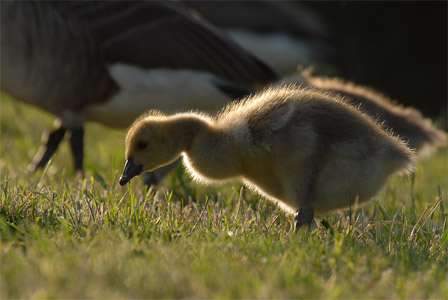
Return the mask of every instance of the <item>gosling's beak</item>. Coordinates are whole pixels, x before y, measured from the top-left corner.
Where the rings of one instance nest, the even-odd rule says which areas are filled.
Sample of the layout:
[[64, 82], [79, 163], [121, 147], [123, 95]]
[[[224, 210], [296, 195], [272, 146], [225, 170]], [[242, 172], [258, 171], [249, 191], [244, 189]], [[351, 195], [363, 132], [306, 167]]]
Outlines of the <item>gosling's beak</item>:
[[131, 157], [126, 161], [124, 169], [119, 181], [120, 185], [122, 186], [129, 182], [132, 178], [138, 175], [142, 172], [143, 166], [142, 164], [136, 165], [135, 164], [133, 158]]

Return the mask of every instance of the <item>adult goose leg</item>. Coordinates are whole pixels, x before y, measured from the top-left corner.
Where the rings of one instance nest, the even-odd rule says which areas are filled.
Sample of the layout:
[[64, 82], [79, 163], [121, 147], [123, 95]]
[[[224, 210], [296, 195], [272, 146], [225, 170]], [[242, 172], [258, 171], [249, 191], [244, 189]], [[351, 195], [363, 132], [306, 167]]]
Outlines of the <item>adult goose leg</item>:
[[55, 151], [56, 151], [66, 132], [66, 129], [59, 125], [58, 125], [55, 130], [49, 133], [45, 131], [42, 136], [42, 143], [29, 168], [31, 171], [35, 171], [40, 168], [44, 167], [48, 162], [52, 156]]
[[83, 169], [83, 143], [84, 131], [83, 126], [79, 128], [69, 129], [70, 137], [70, 146], [71, 148], [74, 161], [75, 173], [82, 173]]

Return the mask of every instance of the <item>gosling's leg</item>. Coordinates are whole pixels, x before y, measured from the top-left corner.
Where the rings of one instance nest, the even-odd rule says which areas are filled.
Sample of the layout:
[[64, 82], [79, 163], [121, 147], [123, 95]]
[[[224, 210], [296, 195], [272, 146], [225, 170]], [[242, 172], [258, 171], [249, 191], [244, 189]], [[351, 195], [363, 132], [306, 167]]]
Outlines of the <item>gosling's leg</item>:
[[295, 223], [294, 232], [298, 232], [296, 231], [303, 225], [310, 227], [313, 219], [314, 213], [314, 209], [312, 208], [300, 208], [294, 216]]
[[82, 174], [83, 172], [83, 145], [84, 131], [83, 127], [79, 127], [81, 128], [69, 129], [70, 136], [70, 140], [69, 140], [72, 153], [74, 162], [75, 172], [77, 174]]
[[143, 183], [149, 187], [151, 187], [157, 185], [158, 181], [154, 173], [155, 172], [144, 172], [142, 175]]
[[49, 133], [45, 131], [42, 136], [42, 143], [39, 149], [32, 162], [28, 168], [32, 171], [36, 171], [38, 169], [43, 167], [47, 164], [51, 157], [57, 149], [64, 136], [67, 130], [59, 125], [55, 130]]
[[159, 168], [151, 172], [146, 172], [142, 175], [144, 184], [150, 187], [156, 185], [176, 166], [179, 161], [180, 160], [176, 160], [176, 161], [168, 165]]

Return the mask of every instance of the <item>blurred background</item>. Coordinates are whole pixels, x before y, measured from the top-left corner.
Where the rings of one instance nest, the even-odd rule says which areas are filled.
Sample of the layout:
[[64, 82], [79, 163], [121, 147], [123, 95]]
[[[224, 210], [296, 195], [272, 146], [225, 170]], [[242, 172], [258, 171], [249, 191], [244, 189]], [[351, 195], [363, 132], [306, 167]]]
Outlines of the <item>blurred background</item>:
[[441, 1], [433, 2], [429, 1], [306, 1], [301, 3], [322, 16], [333, 28], [340, 39], [342, 49], [345, 54], [348, 68], [344, 70], [342, 76], [361, 84], [373, 87], [404, 104], [415, 106], [425, 114], [446, 123], [438, 125], [446, 127], [447, 93], [447, 1]]

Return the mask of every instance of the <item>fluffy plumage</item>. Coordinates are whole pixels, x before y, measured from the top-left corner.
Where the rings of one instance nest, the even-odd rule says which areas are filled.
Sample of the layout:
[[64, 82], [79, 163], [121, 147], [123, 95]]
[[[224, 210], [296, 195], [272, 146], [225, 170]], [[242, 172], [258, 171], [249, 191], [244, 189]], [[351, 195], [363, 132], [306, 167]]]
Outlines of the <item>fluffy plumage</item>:
[[316, 90], [305, 90], [294, 85], [271, 88], [228, 106], [214, 118], [195, 113], [184, 113], [168, 116], [151, 113], [140, 118], [129, 129], [126, 139], [126, 155], [127, 163], [119, 183], [124, 184], [141, 171], [150, 170], [174, 161], [178, 156], [183, 155], [185, 164], [196, 180], [207, 182], [239, 179], [253, 189], [292, 212], [299, 210], [295, 225], [310, 224], [314, 213], [323, 213], [348, 206], [356, 200], [361, 203], [373, 197], [384, 184], [389, 176], [395, 173], [407, 173], [412, 167], [414, 155], [403, 141], [381, 129], [379, 125], [352, 106], [346, 104], [340, 97]]

